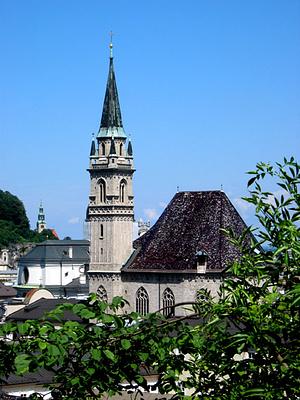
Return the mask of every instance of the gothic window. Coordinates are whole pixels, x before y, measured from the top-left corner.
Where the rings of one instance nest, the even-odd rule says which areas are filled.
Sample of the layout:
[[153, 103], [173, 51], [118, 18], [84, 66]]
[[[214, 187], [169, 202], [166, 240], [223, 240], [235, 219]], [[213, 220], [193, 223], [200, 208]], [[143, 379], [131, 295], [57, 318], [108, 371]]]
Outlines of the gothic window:
[[105, 155], [105, 145], [103, 142], [101, 146], [102, 155]]
[[139, 314], [146, 315], [148, 312], [149, 314], [149, 297], [147, 291], [142, 287], [140, 287], [137, 292], [136, 295], [136, 312], [141, 313]]
[[122, 180], [120, 183], [120, 191], [119, 195], [120, 199], [120, 202], [123, 203], [125, 202], [126, 192], [126, 180]]
[[122, 156], [123, 149], [123, 145], [121, 142], [120, 147], [120, 156]]
[[100, 203], [104, 203], [106, 200], [106, 185], [104, 180], [102, 178], [101, 181], [100, 179], [98, 183], [99, 185], [99, 199]]
[[175, 301], [175, 297], [171, 289], [167, 288], [166, 288], [163, 293], [163, 312], [164, 316], [174, 316], [174, 309]]
[[100, 226], [100, 239], [103, 239], [104, 235], [104, 228], [102, 223]]
[[107, 302], [108, 300], [107, 292], [103, 285], [100, 285], [98, 289], [97, 290], [97, 295], [100, 300], [103, 301]]

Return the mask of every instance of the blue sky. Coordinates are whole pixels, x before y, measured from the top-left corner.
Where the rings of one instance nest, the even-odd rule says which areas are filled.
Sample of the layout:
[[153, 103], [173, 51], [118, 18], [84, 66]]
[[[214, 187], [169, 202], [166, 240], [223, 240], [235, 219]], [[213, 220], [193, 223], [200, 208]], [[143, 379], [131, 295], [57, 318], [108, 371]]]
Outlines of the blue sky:
[[89, 192], [88, 159], [92, 133], [98, 130], [107, 76], [109, 32], [114, 31], [115, 68], [125, 131], [132, 136], [136, 170], [134, 186], [136, 219], [155, 219], [174, 195], [178, 185], [180, 190], [206, 190], [223, 188], [247, 222], [252, 222], [252, 210], [242, 205], [239, 198], [246, 193], [246, 171], [253, 168], [258, 161], [278, 161], [293, 154], [299, 161], [300, 101], [300, 0], [209, 1], [191, 0], [112, 1], [2, 0], [0, 4], [0, 47], [1, 51], [0, 76], [0, 188], [14, 193], [23, 200], [32, 225], [36, 223], [39, 201], [43, 200], [48, 226], [55, 228], [61, 237], [68, 235], [75, 239], [83, 237], [83, 225]]

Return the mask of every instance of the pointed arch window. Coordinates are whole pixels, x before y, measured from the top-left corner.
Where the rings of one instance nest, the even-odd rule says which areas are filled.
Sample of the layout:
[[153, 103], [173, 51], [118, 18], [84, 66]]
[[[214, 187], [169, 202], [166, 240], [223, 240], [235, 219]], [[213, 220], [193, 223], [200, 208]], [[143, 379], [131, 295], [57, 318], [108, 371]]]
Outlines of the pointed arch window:
[[102, 179], [98, 181], [99, 189], [99, 201], [100, 203], [104, 203], [106, 200], [106, 184], [104, 180]]
[[163, 315], [166, 316], [170, 317], [175, 315], [175, 309], [174, 311], [175, 302], [175, 298], [174, 294], [170, 288], [166, 288], [163, 293]]
[[124, 144], [120, 143], [120, 156], [122, 156], [123, 150], [123, 145]]
[[103, 142], [101, 145], [101, 149], [102, 155], [105, 155], [105, 145]]
[[97, 293], [96, 293], [98, 297], [101, 301], [103, 301], [107, 302], [108, 300], [107, 292], [103, 285], [100, 285], [98, 289], [97, 288]]
[[100, 226], [100, 239], [103, 239], [104, 237], [104, 227], [102, 223]]
[[126, 194], [126, 187], [127, 183], [126, 180], [123, 179], [120, 183], [120, 192], [119, 194], [120, 202], [123, 203], [125, 202]]
[[148, 312], [149, 314], [149, 297], [147, 291], [142, 287], [140, 287], [137, 292], [136, 295], [136, 312], [141, 313], [139, 314], [146, 315]]

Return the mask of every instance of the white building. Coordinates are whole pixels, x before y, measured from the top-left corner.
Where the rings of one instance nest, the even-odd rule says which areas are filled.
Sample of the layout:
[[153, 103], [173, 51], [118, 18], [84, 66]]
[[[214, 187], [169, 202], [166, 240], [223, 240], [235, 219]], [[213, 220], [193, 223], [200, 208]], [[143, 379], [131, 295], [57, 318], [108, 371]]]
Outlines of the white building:
[[11, 253], [9, 249], [0, 249], [0, 282], [11, 285], [16, 282], [17, 274], [17, 269], [13, 267], [13, 264], [11, 258]]
[[88, 287], [86, 281], [86, 272], [89, 261], [89, 242], [86, 240], [48, 240], [39, 244], [24, 256], [19, 259], [18, 266], [17, 290], [21, 294], [32, 288], [42, 287], [48, 289], [56, 295], [67, 296], [86, 295], [88, 292]]

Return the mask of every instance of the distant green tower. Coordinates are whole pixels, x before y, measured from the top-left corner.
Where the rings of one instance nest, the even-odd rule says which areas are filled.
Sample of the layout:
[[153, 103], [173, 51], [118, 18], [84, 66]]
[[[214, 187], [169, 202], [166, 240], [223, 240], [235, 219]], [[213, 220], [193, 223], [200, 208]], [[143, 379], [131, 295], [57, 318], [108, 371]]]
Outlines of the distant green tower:
[[37, 223], [37, 232], [40, 233], [46, 228], [45, 216], [43, 206], [41, 201], [39, 208], [38, 218]]

